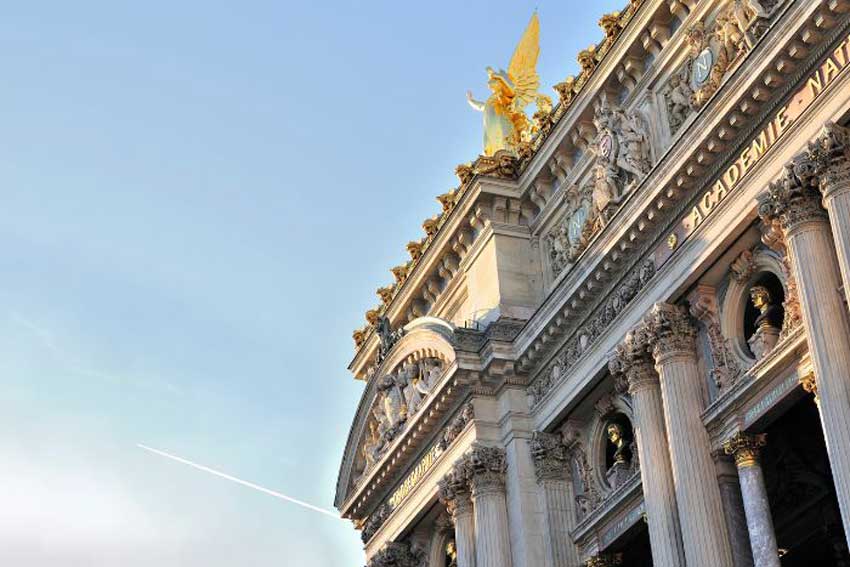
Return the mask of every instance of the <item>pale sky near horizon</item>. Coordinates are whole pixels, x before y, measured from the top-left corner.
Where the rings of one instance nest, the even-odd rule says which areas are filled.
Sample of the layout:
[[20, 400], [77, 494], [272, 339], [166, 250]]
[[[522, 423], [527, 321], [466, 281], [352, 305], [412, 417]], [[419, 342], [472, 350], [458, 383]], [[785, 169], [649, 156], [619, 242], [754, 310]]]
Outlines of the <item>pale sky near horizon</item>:
[[345, 370], [353, 352], [351, 332], [378, 301], [374, 289], [391, 282], [390, 268], [406, 260], [405, 243], [422, 235], [421, 222], [439, 210], [434, 197], [455, 186], [454, 166], [474, 158], [481, 146], [481, 116], [466, 105], [465, 91], [487, 98], [485, 66], [504, 67], [535, 7], [541, 19], [540, 71], [545, 92], [576, 69], [577, 51], [602, 38], [596, 20], [628, 1], [448, 2], [278, 2], [246, 1], [120, 2], [7, 2], [0, 23], [0, 195], [0, 564], [18, 567], [354, 566], [364, 564], [359, 536], [351, 525], [141, 450], [136, 444], [148, 445], [330, 510], [340, 458], [363, 385]]

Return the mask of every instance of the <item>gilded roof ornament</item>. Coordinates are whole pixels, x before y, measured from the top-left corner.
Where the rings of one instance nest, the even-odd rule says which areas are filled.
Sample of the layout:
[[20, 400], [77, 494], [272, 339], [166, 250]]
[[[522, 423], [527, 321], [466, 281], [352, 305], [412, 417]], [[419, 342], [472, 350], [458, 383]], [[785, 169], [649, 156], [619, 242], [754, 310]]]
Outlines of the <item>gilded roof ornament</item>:
[[407, 276], [408, 270], [408, 265], [400, 265], [392, 268], [391, 271], [395, 279], [397, 284], [403, 283]]
[[598, 25], [602, 28], [605, 33], [606, 39], [613, 40], [619, 34], [622, 29], [620, 19], [620, 12], [614, 12], [612, 13], [603, 15], [598, 21]]
[[597, 63], [596, 58], [596, 45], [592, 43], [589, 47], [581, 51], [580, 52], [577, 57], [577, 61], [582, 69], [582, 75], [589, 76], [595, 68]]
[[376, 294], [378, 295], [382, 302], [384, 306], [388, 305], [392, 299], [394, 295], [395, 289], [395, 285], [391, 285], [376, 289]]
[[427, 219], [423, 222], [422, 227], [426, 234], [428, 239], [432, 238], [437, 231], [439, 224], [439, 217], [435, 216]]
[[410, 241], [406, 246], [406, 248], [411, 257], [411, 260], [415, 262], [421, 257], [423, 250], [423, 245], [422, 241]]
[[457, 189], [453, 189], [446, 193], [436, 196], [437, 201], [441, 204], [442, 210], [444, 214], [449, 213], [453, 208], [456, 202], [458, 194]]
[[523, 109], [531, 103], [536, 103], [538, 108], [551, 107], [551, 99], [538, 91], [540, 80], [536, 70], [536, 65], [539, 54], [539, 20], [535, 11], [512, 57], [507, 71], [487, 67], [488, 85], [491, 91], [490, 97], [483, 102], [474, 99], [471, 91], [467, 91], [467, 99], [472, 108], [484, 113], [484, 156], [493, 156], [500, 151], [515, 153], [519, 143], [531, 136], [533, 127]]
[[373, 326], [377, 323], [380, 316], [380, 311], [378, 308], [374, 308], [367, 311], [365, 315], [367, 323], [371, 326]]

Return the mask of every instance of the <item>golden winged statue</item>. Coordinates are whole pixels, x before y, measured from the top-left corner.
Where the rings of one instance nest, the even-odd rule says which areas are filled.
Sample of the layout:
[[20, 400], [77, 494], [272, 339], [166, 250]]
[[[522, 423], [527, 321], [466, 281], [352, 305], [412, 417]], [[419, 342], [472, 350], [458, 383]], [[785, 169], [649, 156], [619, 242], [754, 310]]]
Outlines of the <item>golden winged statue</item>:
[[549, 97], [538, 92], [540, 78], [536, 71], [536, 65], [539, 53], [539, 19], [535, 11], [511, 59], [507, 72], [503, 70], [495, 71], [492, 67], [487, 67], [488, 85], [492, 93], [485, 103], [474, 99], [471, 90], [467, 92], [468, 103], [476, 110], [483, 112], [484, 130], [484, 155], [491, 156], [502, 149], [515, 154], [520, 143], [529, 139], [535, 129], [523, 110], [528, 104], [535, 102], [539, 110], [550, 111], [552, 104]]

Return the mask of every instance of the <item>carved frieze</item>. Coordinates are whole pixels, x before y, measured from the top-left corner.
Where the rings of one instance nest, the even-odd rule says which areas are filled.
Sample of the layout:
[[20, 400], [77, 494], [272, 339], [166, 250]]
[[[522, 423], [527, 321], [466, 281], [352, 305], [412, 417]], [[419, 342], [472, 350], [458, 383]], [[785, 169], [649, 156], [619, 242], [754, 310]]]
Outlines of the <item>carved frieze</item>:
[[537, 405], [550, 391], [566, 377], [569, 371], [582, 355], [599, 337], [617, 316], [647, 284], [655, 274], [654, 260], [650, 258], [644, 260], [608, 297], [604, 304], [598, 309], [595, 316], [585, 323], [561, 349], [550, 368], [535, 380], [529, 388], [533, 406]]

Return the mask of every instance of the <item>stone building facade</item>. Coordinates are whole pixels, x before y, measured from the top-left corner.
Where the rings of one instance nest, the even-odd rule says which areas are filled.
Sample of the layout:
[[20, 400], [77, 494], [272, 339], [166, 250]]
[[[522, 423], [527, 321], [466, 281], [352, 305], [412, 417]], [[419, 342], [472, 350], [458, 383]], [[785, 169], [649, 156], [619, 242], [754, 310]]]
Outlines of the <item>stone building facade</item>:
[[392, 270], [396, 282], [377, 291], [382, 305], [367, 313], [367, 326], [355, 332], [356, 353], [349, 369], [364, 385], [339, 473], [335, 506], [360, 529], [369, 567], [552, 567], [597, 566], [716, 567], [850, 565], [850, 128], [850, 0], [632, 0], [621, 12], [602, 17], [603, 39], [578, 55], [582, 73], [555, 86], [559, 99], [551, 110], [534, 115], [534, 135], [517, 148], [458, 166], [459, 186], [438, 197], [443, 212], [424, 223], [424, 239], [407, 244], [411, 261]]

